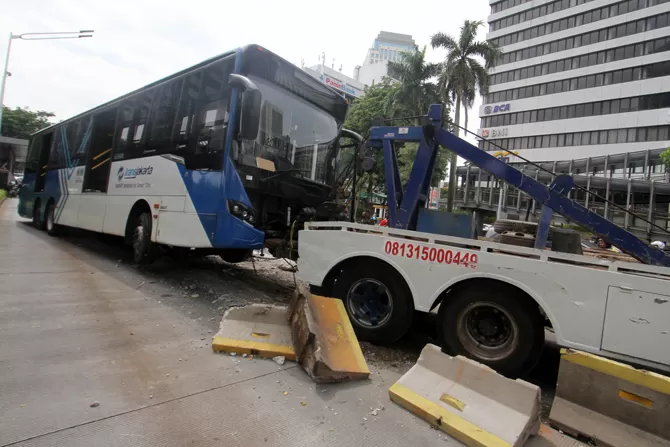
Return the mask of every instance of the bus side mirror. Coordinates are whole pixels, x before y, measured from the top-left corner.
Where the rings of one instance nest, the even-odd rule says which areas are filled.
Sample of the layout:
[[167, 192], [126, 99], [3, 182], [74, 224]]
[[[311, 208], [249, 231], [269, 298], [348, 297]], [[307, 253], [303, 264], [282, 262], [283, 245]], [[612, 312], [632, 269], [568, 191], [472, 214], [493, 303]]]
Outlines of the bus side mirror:
[[243, 139], [254, 140], [257, 138], [260, 125], [261, 105], [262, 96], [256, 85], [251, 80], [244, 76], [237, 74], [231, 74], [229, 80], [230, 84], [239, 88], [243, 91], [240, 110], [240, 127], [238, 136]]

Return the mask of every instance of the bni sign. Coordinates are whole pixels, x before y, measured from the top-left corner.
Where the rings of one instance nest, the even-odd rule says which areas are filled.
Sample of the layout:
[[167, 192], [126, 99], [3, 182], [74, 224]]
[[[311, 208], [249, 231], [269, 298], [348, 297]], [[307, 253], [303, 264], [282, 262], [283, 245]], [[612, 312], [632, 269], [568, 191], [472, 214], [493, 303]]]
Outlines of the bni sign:
[[504, 103], [506, 104], [502, 104], [493, 106], [485, 106], [484, 112], [488, 115], [488, 114], [492, 114], [505, 112], [509, 112], [510, 110], [510, 104], [508, 103]]

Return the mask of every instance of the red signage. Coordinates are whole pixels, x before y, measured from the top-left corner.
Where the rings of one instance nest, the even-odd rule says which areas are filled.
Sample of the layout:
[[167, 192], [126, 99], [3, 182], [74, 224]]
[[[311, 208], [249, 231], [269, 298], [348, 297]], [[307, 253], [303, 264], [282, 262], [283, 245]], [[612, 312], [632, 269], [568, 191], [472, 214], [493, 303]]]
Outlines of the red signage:
[[326, 84], [338, 89], [343, 89], [343, 85], [341, 82], [331, 78], [327, 77], [325, 77], [325, 82]]

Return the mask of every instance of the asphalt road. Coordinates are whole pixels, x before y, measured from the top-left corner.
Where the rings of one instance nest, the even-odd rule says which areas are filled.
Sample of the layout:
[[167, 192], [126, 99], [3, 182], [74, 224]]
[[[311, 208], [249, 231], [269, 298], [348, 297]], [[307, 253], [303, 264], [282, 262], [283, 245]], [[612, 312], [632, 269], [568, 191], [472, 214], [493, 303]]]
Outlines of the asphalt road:
[[[314, 384], [295, 364], [278, 365], [269, 360], [247, 359], [212, 353], [210, 342], [227, 307], [253, 302], [287, 304], [294, 284], [293, 275], [280, 268], [285, 261], [261, 258], [252, 263], [230, 265], [212, 257], [178, 265], [165, 258], [144, 269], [133, 266], [120, 240], [79, 231], [69, 231], [55, 239], [16, 216], [16, 200], [7, 200], [0, 208], [0, 397], [0, 446], [124, 446], [195, 445], [199, 446], [312, 445], [423, 445], [460, 444], [390, 402], [386, 390], [414, 363], [421, 349], [433, 334], [419, 329], [391, 349], [362, 344], [372, 375], [367, 382], [323, 386]], [[542, 386], [545, 415], [552, 399], [557, 363], [556, 349], [550, 349], [528, 379]]]

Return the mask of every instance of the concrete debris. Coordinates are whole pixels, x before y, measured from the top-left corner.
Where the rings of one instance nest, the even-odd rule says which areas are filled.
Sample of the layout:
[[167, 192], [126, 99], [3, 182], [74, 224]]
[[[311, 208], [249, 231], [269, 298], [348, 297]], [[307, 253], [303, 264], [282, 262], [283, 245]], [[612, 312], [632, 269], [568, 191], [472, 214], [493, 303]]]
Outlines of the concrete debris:
[[238, 354], [234, 352], [230, 352], [230, 354], [229, 352], [230, 356], [235, 356]]
[[380, 408], [377, 408], [373, 409], [370, 413], [370, 415], [375, 416], [377, 416], [381, 410]]
[[247, 353], [243, 353], [242, 356], [244, 358], [245, 358], [249, 355]]
[[277, 356], [272, 358], [272, 360], [276, 362], [277, 364], [282, 365], [285, 363], [285, 356]]

